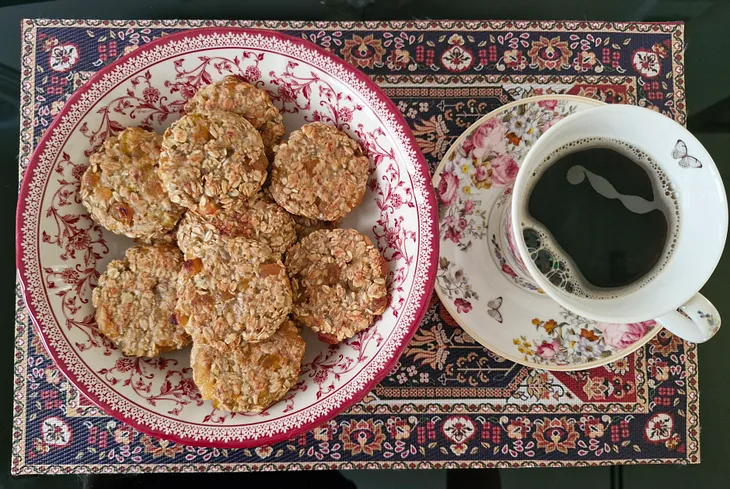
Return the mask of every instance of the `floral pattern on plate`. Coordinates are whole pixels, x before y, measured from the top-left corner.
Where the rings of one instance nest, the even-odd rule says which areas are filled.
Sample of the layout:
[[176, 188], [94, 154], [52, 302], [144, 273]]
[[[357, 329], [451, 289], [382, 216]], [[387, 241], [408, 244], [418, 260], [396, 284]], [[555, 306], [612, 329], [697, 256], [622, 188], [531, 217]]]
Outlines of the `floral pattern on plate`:
[[[561, 307], [526, 279], [522, 279], [505, 257], [499, 237], [499, 219], [494, 219], [509, 202], [510, 188], [517, 176], [521, 162], [529, 150], [544, 132], [561, 120], [577, 112], [601, 104], [593, 100], [569, 95], [540, 95], [510, 103], [480, 119], [461, 136], [447, 153], [436, 172], [434, 181], [439, 207], [441, 254], [436, 290], [455, 320], [480, 343], [500, 355], [515, 362], [538, 368], [558, 370], [582, 370], [617, 360], [638, 348], [660, 330], [652, 321], [642, 323], [614, 325], [592, 321], [573, 314]], [[498, 320], [494, 306], [496, 298], [500, 299]]]
[[[366, 75], [311, 43], [271, 31], [224, 28], [212, 28], [179, 33], [158, 39], [99, 71], [68, 100], [43, 137], [31, 159], [20, 194], [18, 217], [18, 270], [27, 305], [45, 345], [61, 371], [93, 402], [137, 430], [171, 440], [222, 447], [250, 446], [286, 439], [324, 422], [366, 394], [389, 371], [419, 325], [429, 301], [437, 267], [437, 243], [435, 197], [429, 185], [429, 170], [398, 110]], [[332, 348], [304, 332], [307, 348], [299, 381], [285, 399], [261, 413], [225, 413], [202, 401], [192, 379], [188, 350], [169, 352], [154, 359], [127, 359], [97, 331], [90, 296], [101, 271], [111, 259], [121, 256], [133, 242], [101, 229], [89, 217], [78, 197], [79, 179], [88, 164], [88, 155], [109, 136], [132, 124], [162, 133], [179, 115], [186, 101], [197, 89], [226, 75], [236, 75], [268, 91], [283, 113], [289, 131], [307, 122], [323, 121], [341, 128], [361, 143], [371, 161], [371, 179], [361, 205], [343, 223], [369, 235], [388, 263], [389, 307], [372, 328]], [[67, 47], [65, 58], [53, 62], [59, 71], [70, 69], [75, 53]], [[357, 46], [370, 43], [366, 36]]]

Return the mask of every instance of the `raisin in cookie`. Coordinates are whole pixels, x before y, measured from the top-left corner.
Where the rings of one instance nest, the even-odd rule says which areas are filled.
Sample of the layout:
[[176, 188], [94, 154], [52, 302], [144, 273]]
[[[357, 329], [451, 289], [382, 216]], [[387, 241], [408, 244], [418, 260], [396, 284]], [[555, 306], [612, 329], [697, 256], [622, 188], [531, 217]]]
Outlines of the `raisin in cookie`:
[[330, 342], [340, 342], [371, 326], [376, 316], [384, 312], [388, 302], [386, 284], [387, 264], [377, 249], [367, 237], [351, 229], [317, 230], [292, 247], [286, 254], [286, 266], [292, 286], [294, 303], [292, 311], [294, 318]]
[[185, 250], [198, 244], [212, 239], [217, 236], [226, 236], [236, 238], [244, 238], [257, 241], [270, 247], [272, 251], [280, 256], [295, 242], [297, 237], [294, 223], [290, 214], [272, 200], [260, 193], [247, 200], [242, 200], [228, 208], [222, 208], [210, 214], [200, 214], [190, 211], [181, 220], [178, 230], [178, 238], [182, 240], [181, 249]]
[[161, 149], [162, 136], [136, 127], [130, 127], [106, 140], [103, 144], [89, 159], [90, 165], [81, 178], [80, 193], [82, 202], [95, 221], [110, 231], [147, 242], [163, 236], [175, 226], [183, 212], [183, 208], [173, 203], [164, 189], [161, 181], [157, 174], [157, 167]]
[[306, 125], [292, 133], [288, 141], [277, 148], [271, 172], [270, 192], [274, 199], [290, 213], [312, 219], [334, 221], [343, 217], [359, 204], [364, 195], [369, 174], [369, 161], [358, 144], [343, 132], [332, 126], [319, 122]]
[[167, 244], [133, 246], [128, 249], [124, 260], [113, 260], [99, 279], [98, 286], [93, 290], [92, 301], [96, 311], [96, 319], [100, 332], [118, 346], [122, 353], [129, 356], [153, 357], [165, 351], [180, 349], [189, 344], [191, 340], [174, 314], [177, 299], [176, 280], [183, 263], [183, 255], [175, 246]]
[[305, 344], [296, 327], [290, 320], [286, 320], [279, 330], [267, 341], [253, 344], [244, 343], [226, 353], [206, 344], [195, 342], [191, 354], [191, 363], [193, 370], [193, 378], [201, 393], [203, 399], [211, 400], [215, 408], [236, 412], [260, 412], [283, 398], [296, 383], [299, 373], [305, 349]]
[[185, 109], [187, 113], [216, 110], [221, 110], [235, 113], [245, 118], [260, 134], [268, 155], [271, 156], [273, 147], [279, 144], [285, 132], [282, 116], [279, 111], [273, 104], [267, 92], [233, 76], [227, 76], [221, 81], [212, 83], [202, 88], [187, 102]]
[[247, 198], [258, 192], [266, 179], [268, 163], [260, 135], [249, 122], [239, 115], [229, 112], [212, 111], [185, 115], [166, 130], [163, 138], [158, 173], [172, 201], [192, 210], [207, 214], [214, 212], [221, 207], [230, 207], [239, 200]]
[[176, 309], [181, 321], [194, 341], [207, 344], [222, 350], [234, 348], [242, 343], [264, 341], [274, 334], [292, 309], [292, 293], [290, 283], [283, 264], [277, 255], [264, 245], [246, 239], [218, 236], [206, 242], [195, 242], [191, 245], [180, 237], [179, 242], [183, 245], [186, 259], [178, 279], [179, 300]]

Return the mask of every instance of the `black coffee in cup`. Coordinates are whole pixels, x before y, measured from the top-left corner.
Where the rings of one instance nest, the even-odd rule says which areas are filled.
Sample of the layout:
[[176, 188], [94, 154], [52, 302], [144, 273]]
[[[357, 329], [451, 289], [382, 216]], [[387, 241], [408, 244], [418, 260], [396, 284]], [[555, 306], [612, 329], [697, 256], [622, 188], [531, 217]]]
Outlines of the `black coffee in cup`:
[[610, 298], [649, 282], [669, 259], [678, 230], [678, 207], [671, 183], [649, 156], [632, 145], [612, 139], [593, 138], [570, 143], [558, 149], [545, 159], [530, 176], [526, 217], [523, 223], [523, 237], [538, 268], [556, 285], [571, 293], [591, 298]]

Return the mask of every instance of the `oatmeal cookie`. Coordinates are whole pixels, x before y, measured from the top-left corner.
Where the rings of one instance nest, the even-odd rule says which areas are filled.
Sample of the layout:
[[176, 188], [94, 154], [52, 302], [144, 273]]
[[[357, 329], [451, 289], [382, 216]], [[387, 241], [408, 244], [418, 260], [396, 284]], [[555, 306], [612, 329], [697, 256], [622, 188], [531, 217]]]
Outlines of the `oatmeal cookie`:
[[273, 104], [267, 92], [233, 76], [227, 76], [221, 81], [212, 83], [200, 89], [187, 103], [185, 107], [186, 113], [215, 110], [221, 110], [235, 113], [247, 119], [260, 134], [268, 156], [272, 156], [272, 148], [279, 144], [285, 132], [282, 116], [279, 111]]
[[[313, 232], [322, 229], [334, 229], [339, 228], [342, 223], [342, 219], [338, 219], [333, 221], [324, 221], [288, 213], [286, 214], [292, 219], [296, 236], [295, 242], [299, 241]], [[265, 183], [261, 192], [266, 199], [275, 203], [270, 190], [270, 179]]]
[[171, 230], [180, 218], [184, 209], [172, 202], [164, 189], [161, 181], [157, 174], [157, 169], [162, 137], [156, 134], [137, 127], [130, 127], [121, 132], [108, 138], [103, 144], [89, 159], [90, 165], [81, 178], [80, 193], [82, 202], [95, 221], [112, 232], [147, 241], [160, 237]]
[[211, 400], [215, 408], [236, 412], [260, 412], [283, 398], [296, 383], [299, 373], [305, 349], [305, 344], [296, 327], [289, 319], [279, 329], [268, 341], [252, 344], [243, 343], [229, 352], [224, 352], [205, 344], [196, 342], [193, 346], [191, 354], [191, 365], [193, 369], [193, 378], [201, 393], [203, 399]]
[[191, 340], [179, 323], [174, 313], [177, 298], [176, 280], [183, 263], [182, 253], [174, 246], [167, 244], [133, 246], [127, 250], [125, 260], [113, 260], [99, 279], [97, 287], [93, 290], [92, 301], [96, 311], [96, 319], [99, 331], [113, 342], [125, 355], [134, 356], [154, 357], [165, 351], [180, 349], [189, 344]]
[[320, 335], [327, 342], [339, 342], [369, 327], [377, 316], [385, 311], [388, 302], [386, 286], [387, 264], [369, 238], [351, 229], [317, 230], [289, 249], [286, 256], [286, 266], [291, 282], [294, 297], [293, 314], [294, 318]]
[[240, 116], [230, 112], [212, 111], [186, 115], [174, 123], [164, 134], [158, 172], [172, 201], [190, 209], [206, 213], [215, 212], [218, 208], [232, 206], [237, 201], [251, 196], [257, 193], [266, 179], [268, 163], [260, 136], [250, 123]]
[[291, 310], [292, 304], [292, 290], [283, 263], [269, 248], [254, 241], [219, 236], [206, 242], [195, 242], [185, 250], [186, 259], [178, 279], [179, 298], [176, 310], [181, 322], [195, 341], [211, 345], [224, 351], [233, 348], [244, 342], [256, 342], [265, 340], [274, 334]]
[[260, 193], [247, 200], [241, 200], [231, 207], [220, 209], [211, 214], [203, 215], [190, 211], [183, 218], [178, 229], [178, 235], [182, 242], [180, 246], [184, 250], [220, 235], [236, 238], [244, 238], [257, 241], [270, 247], [273, 252], [280, 256], [296, 241], [295, 226], [290, 214], [272, 200]]
[[274, 199], [290, 213], [318, 220], [333, 221], [343, 217], [359, 204], [365, 192], [369, 173], [369, 160], [364, 155], [359, 145], [343, 132], [332, 126], [319, 122], [306, 125], [292, 133], [288, 141], [277, 148], [272, 168], [270, 192]]
[[337, 229], [341, 223], [341, 219], [334, 221], [323, 221], [290, 214], [291, 217], [294, 223], [294, 227], [296, 234], [297, 241], [301, 240], [315, 231], [323, 229]]

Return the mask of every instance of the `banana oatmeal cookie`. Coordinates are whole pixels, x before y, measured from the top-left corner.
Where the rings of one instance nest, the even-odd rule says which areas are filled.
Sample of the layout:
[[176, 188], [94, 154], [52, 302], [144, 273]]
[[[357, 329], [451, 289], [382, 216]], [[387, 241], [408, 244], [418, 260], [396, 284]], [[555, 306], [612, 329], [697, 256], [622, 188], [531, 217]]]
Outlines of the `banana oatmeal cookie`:
[[286, 266], [291, 282], [294, 297], [293, 314], [294, 318], [320, 335], [324, 341], [337, 343], [371, 326], [375, 317], [385, 311], [388, 299], [386, 285], [387, 264], [369, 238], [351, 229], [317, 230], [289, 249], [286, 256]]
[[188, 345], [191, 340], [179, 323], [175, 314], [175, 306], [177, 298], [176, 280], [183, 263], [182, 253], [175, 246], [167, 244], [133, 246], [128, 249], [124, 260], [113, 260], [99, 279], [97, 287], [93, 290], [92, 301], [96, 311], [96, 319], [100, 332], [114, 343], [127, 356], [154, 357], [165, 351], [180, 349]]
[[268, 165], [260, 135], [249, 122], [237, 114], [221, 111], [209, 111], [184, 116], [167, 129], [163, 138], [158, 172], [171, 200], [190, 209], [206, 214], [214, 212], [219, 208], [235, 205], [236, 201], [247, 198], [257, 193], [266, 179]]
[[365, 192], [369, 173], [369, 161], [358, 144], [343, 132], [332, 126], [319, 122], [315, 122], [306, 125], [291, 134], [287, 142], [275, 149], [276, 153], [272, 167], [270, 191], [274, 199], [290, 213], [318, 220], [333, 221], [343, 217], [359, 204]]
[[179, 236], [179, 242], [183, 245], [186, 259], [178, 279], [178, 302], [176, 310], [180, 321], [196, 342], [208, 344], [222, 350], [234, 348], [244, 342], [256, 342], [265, 340], [274, 334], [291, 310], [292, 304], [292, 290], [283, 263], [267, 246], [250, 240], [217, 236], [208, 241], [188, 240]]
[[121, 234], [146, 241], [163, 236], [173, 228], [183, 213], [184, 209], [173, 203], [165, 191], [157, 172], [162, 136], [136, 127], [130, 127], [119, 133], [108, 138], [103, 144], [89, 159], [90, 165], [81, 178], [80, 191], [82, 202], [93, 218], [105, 228], [117, 234]]
[[273, 104], [267, 92], [233, 76], [227, 76], [221, 81], [212, 83], [200, 89], [187, 103], [185, 107], [186, 113], [215, 110], [221, 110], [233, 112], [247, 119], [260, 134], [268, 156], [272, 156], [272, 148], [279, 144], [285, 132], [282, 116], [279, 111]]
[[272, 200], [259, 193], [247, 200], [241, 200], [230, 207], [221, 209], [211, 214], [201, 215], [191, 211], [186, 214], [181, 221], [178, 230], [178, 236], [183, 241], [180, 248], [184, 250], [220, 235], [236, 238], [245, 238], [257, 241], [270, 247], [274, 253], [280, 256], [296, 241], [295, 225], [290, 214]]
[[252, 344], [243, 343], [229, 352], [224, 352], [205, 344], [196, 342], [193, 346], [191, 354], [191, 365], [193, 369], [193, 378], [201, 393], [203, 399], [212, 400], [214, 408], [237, 412], [260, 412], [283, 398], [296, 383], [304, 354], [305, 344], [296, 327], [290, 320], [286, 320], [279, 329], [268, 341]]

